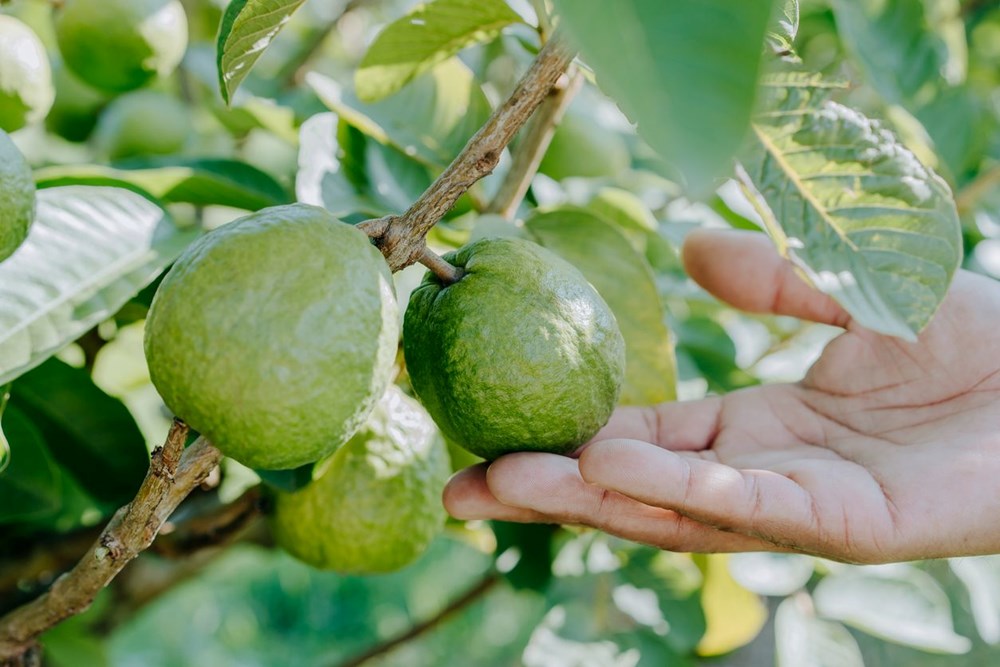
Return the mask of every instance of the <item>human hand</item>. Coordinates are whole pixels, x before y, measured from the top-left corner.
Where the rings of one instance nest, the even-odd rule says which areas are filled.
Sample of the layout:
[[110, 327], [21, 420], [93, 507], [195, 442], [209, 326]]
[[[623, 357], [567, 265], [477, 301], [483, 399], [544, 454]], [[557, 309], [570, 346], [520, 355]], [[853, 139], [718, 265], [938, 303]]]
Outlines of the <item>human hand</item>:
[[684, 262], [691, 277], [719, 298], [742, 310], [788, 315], [845, 328], [846, 332], [830, 342], [802, 382], [756, 387], [698, 401], [619, 409], [605, 428], [573, 458], [542, 453], [515, 453], [455, 474], [444, 492], [445, 506], [454, 517], [589, 525], [625, 538], [676, 551], [798, 551], [851, 562], [882, 562], [1000, 552], [1000, 283], [960, 270], [937, 316], [914, 344], [861, 329], [834, 300], [809, 288], [763, 236], [739, 232], [693, 232], [684, 246]]

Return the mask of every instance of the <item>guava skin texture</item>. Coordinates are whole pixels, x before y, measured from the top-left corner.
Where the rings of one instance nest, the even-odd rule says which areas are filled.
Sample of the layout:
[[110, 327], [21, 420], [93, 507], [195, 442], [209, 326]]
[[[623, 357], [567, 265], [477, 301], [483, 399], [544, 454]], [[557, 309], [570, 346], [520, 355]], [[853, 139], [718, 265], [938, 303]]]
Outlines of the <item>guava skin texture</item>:
[[11, 132], [44, 118], [52, 106], [55, 97], [49, 60], [44, 45], [31, 28], [16, 18], [0, 14], [0, 130]]
[[316, 207], [297, 204], [265, 209], [214, 230], [191, 245], [164, 278], [151, 305], [145, 329], [145, 350], [152, 381], [169, 409], [209, 438], [222, 452], [249, 467], [268, 469], [290, 469], [324, 458], [348, 440], [363, 423], [390, 381], [398, 339], [398, 310], [388, 266], [364, 233]]
[[34, 220], [36, 207], [35, 185], [31, 170], [27, 162], [7, 134], [0, 129], [0, 261], [4, 260], [14, 253], [27, 236], [30, 227]]
[[418, 557], [442, 529], [446, 517], [439, 498], [450, 473], [447, 450], [435, 425], [424, 409], [392, 384], [360, 431], [329, 459], [318, 465], [312, 483], [293, 493], [277, 492], [273, 525], [276, 542], [288, 552], [314, 567], [355, 574], [378, 573], [399, 569]]
[[567, 454], [590, 439], [609, 420], [621, 391], [625, 366], [625, 344], [611, 309], [577, 269], [549, 251], [529, 241], [513, 238], [486, 238], [445, 256], [446, 260], [466, 271], [460, 281], [446, 287], [430, 273], [411, 297], [404, 319], [403, 336], [404, 353], [413, 389], [447, 438], [489, 461], [512, 451], [543, 451]]
[[186, 16], [180, 0], [67, 0], [55, 16], [56, 40], [65, 63], [81, 80], [99, 89], [111, 92], [124, 92], [141, 87], [157, 76], [164, 76], [172, 72], [182, 60], [187, 45], [188, 29]]

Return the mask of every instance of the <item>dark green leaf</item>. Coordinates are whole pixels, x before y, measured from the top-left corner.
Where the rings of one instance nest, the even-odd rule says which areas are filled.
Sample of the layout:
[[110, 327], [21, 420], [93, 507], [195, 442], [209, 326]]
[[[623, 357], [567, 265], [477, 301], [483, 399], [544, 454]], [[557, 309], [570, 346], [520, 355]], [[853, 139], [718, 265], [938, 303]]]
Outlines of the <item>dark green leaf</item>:
[[615, 3], [583, 2], [576, 0], [555, 0], [555, 5], [603, 90], [616, 100], [628, 116], [638, 124], [639, 134], [660, 154], [684, 173], [694, 191], [706, 192], [714, 179], [729, 172], [729, 165], [747, 131], [754, 102], [756, 83], [772, 6], [771, 0], [677, 0], [667, 3], [657, 0], [621, 0]]
[[406, 15], [385, 27], [369, 48], [355, 74], [355, 87], [358, 97], [365, 102], [374, 102], [396, 92], [417, 76], [469, 46], [490, 41], [497, 37], [503, 28], [522, 19], [502, 0], [434, 0], [430, 3], [418, 5]]
[[305, 0], [231, 0], [222, 18], [217, 39], [216, 51], [220, 91], [224, 100], [229, 103], [239, 86], [249, 73], [253, 66], [295, 11]]
[[197, 230], [181, 230], [175, 227], [165, 211], [138, 194], [117, 188], [70, 186], [38, 191], [38, 215], [27, 240], [16, 254], [0, 265], [0, 383], [8, 382], [44, 361], [95, 325], [108, 318], [163, 271], [198, 234]]
[[12, 445], [11, 465], [0, 475], [0, 523], [21, 522], [39, 518], [58, 510], [61, 500], [60, 471], [48, 453], [44, 439], [27, 418], [14, 406], [8, 406], [3, 418], [4, 431]]
[[765, 110], [753, 121], [753, 141], [739, 175], [778, 247], [818, 289], [834, 297], [862, 326], [912, 341], [936, 311], [959, 264], [962, 251], [959, 220], [948, 185], [924, 165], [888, 131], [856, 111], [826, 99], [833, 86], [813, 78], [787, 74], [767, 81]]
[[664, 618], [669, 625], [669, 631], [662, 641], [679, 653], [686, 654], [693, 652], [703, 636], [707, 627], [705, 615], [701, 604], [700, 593], [703, 580], [701, 573], [687, 555], [668, 553], [646, 547], [642, 547], [631, 552], [620, 572], [621, 579], [640, 589], [652, 591], [655, 595]]
[[294, 469], [286, 470], [254, 470], [264, 483], [282, 491], [289, 492], [294, 492], [304, 487], [312, 481], [313, 469], [315, 464], [311, 463]]
[[11, 404], [30, 419], [45, 440], [52, 455], [94, 499], [112, 503], [122, 503], [132, 498], [142, 481], [148, 466], [148, 457], [144, 438], [131, 415], [121, 402], [107, 395], [95, 385], [86, 371], [72, 367], [52, 357], [33, 370], [19, 377], [13, 386]]
[[541, 524], [523, 524], [498, 521], [492, 521], [491, 526], [495, 535], [497, 546], [495, 552], [500, 557], [513, 548], [518, 556], [516, 564], [504, 573], [505, 578], [515, 588], [542, 591], [546, 588], [552, 579], [552, 563], [554, 556], [554, 538], [559, 529], [557, 525]]
[[187, 203], [204, 206], [211, 205], [226, 206], [254, 211], [267, 207], [291, 203], [292, 198], [274, 178], [249, 164], [233, 160], [213, 159], [198, 159], [133, 169], [119, 169], [95, 165], [81, 165], [50, 167], [37, 171], [35, 175], [39, 189], [70, 185], [115, 186], [138, 189], [139, 193], [147, 193], [166, 203]]
[[579, 269], [601, 295], [614, 312], [626, 343], [626, 377], [621, 399], [621, 404], [648, 405], [676, 398], [676, 374], [673, 351], [665, 321], [665, 314], [657, 292], [653, 274], [644, 256], [640, 255], [623, 234], [610, 223], [584, 210], [562, 209], [533, 215], [525, 222], [525, 228], [532, 239], [560, 255]]

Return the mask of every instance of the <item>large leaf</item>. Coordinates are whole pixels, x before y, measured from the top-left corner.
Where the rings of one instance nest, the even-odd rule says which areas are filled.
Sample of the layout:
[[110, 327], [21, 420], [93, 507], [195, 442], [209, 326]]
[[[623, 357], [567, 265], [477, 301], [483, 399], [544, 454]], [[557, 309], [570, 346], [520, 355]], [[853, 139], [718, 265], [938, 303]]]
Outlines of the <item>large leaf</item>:
[[[967, 58], [965, 43], [964, 25], [958, 12], [949, 17], [938, 10], [927, 12], [923, 0], [833, 0], [832, 5], [836, 17], [838, 32], [844, 44], [861, 67], [867, 80], [891, 103], [911, 103], [925, 86], [939, 87], [943, 76], [948, 83], [957, 84], [964, 78]], [[951, 5], [957, 10], [958, 4], [931, 0], [931, 4]], [[957, 25], [958, 39], [952, 34], [955, 30]]]
[[876, 122], [858, 112], [826, 99], [832, 85], [791, 74], [768, 81], [766, 109], [753, 122], [753, 138], [739, 174], [778, 246], [816, 287], [836, 299], [860, 325], [912, 341], [935, 313], [960, 262], [962, 250], [959, 222], [949, 186]]
[[325, 105], [347, 122], [378, 142], [388, 145], [431, 166], [443, 167], [449, 164], [490, 114], [489, 102], [469, 68], [456, 58], [451, 58], [422, 74], [395, 95], [371, 104], [362, 103], [353, 91], [347, 90], [334, 80], [317, 73], [307, 75], [306, 80]]
[[969, 596], [971, 611], [979, 634], [986, 643], [993, 645], [1000, 644], [1000, 556], [982, 556], [976, 557], [951, 558], [949, 564], [956, 575], [966, 587]]
[[369, 48], [355, 73], [355, 88], [359, 99], [368, 102], [374, 102], [396, 92], [417, 76], [469, 46], [493, 40], [505, 26], [520, 21], [520, 16], [511, 9], [504, 0], [434, 0], [430, 3], [418, 5], [407, 14], [385, 27]]
[[606, 301], [614, 313], [626, 342], [626, 369], [625, 384], [620, 400], [622, 404], [647, 405], [674, 399], [676, 378], [673, 351], [652, 272], [645, 258], [639, 254], [622, 232], [601, 218], [583, 210], [563, 209], [536, 214], [526, 221], [525, 227], [532, 239], [560, 255], [579, 269]]
[[638, 124], [639, 134], [659, 153], [682, 171], [695, 191], [706, 192], [713, 179], [729, 172], [729, 161], [740, 146], [750, 120], [763, 47], [772, 7], [772, 0], [673, 0], [622, 0], [612, 3], [555, 0], [555, 6], [589, 65], [595, 70], [601, 88], [618, 102], [627, 115]]
[[220, 91], [224, 100], [229, 104], [233, 95], [254, 65], [294, 12], [305, 0], [231, 0], [222, 18], [217, 39], [217, 62]]
[[955, 633], [949, 600], [946, 593], [930, 575], [909, 566], [888, 571], [854, 568], [823, 578], [814, 592], [816, 608], [821, 616], [843, 622], [882, 639], [933, 652], [960, 654], [970, 651], [971, 643], [968, 639]]
[[291, 203], [291, 197], [272, 176], [248, 164], [234, 160], [214, 159], [200, 159], [177, 163], [133, 169], [119, 169], [95, 165], [77, 165], [49, 167], [34, 172], [39, 189], [69, 185], [115, 186], [135, 189], [142, 194], [146, 193], [167, 203], [188, 203], [205, 206], [210, 205], [226, 206], [254, 211], [267, 207]]
[[28, 521], [50, 514], [58, 509], [62, 494], [59, 469], [47, 451], [44, 439], [25, 416], [11, 405], [4, 413], [4, 429], [12, 445], [13, 451], [9, 467], [0, 474], [0, 523]]
[[776, 663], [778, 667], [864, 667], [864, 661], [858, 644], [847, 628], [839, 623], [817, 618], [807, 596], [788, 597], [780, 603], [775, 615]]
[[38, 215], [23, 246], [0, 266], [0, 384], [8, 382], [39, 364], [116, 311], [161, 272], [197, 234], [196, 230], [178, 230], [161, 208], [134, 192], [115, 188], [72, 186], [38, 191]]
[[144, 438], [130, 413], [121, 402], [107, 395], [95, 385], [86, 371], [72, 367], [55, 358], [51, 358], [38, 367], [18, 378], [13, 386], [11, 404], [29, 418], [42, 435], [52, 455], [64, 469], [69, 471], [89, 495], [98, 500], [113, 503], [124, 503], [133, 496], [144, 476], [148, 465], [148, 457]]

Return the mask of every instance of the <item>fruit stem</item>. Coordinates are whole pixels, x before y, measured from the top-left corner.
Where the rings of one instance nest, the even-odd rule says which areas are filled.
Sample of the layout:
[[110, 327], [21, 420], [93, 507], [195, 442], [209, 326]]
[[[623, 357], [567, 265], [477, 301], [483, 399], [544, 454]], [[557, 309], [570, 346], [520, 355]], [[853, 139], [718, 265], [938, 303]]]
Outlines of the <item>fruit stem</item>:
[[445, 286], [457, 283], [464, 275], [464, 270], [449, 263], [425, 246], [420, 257], [419, 262], [422, 264], [438, 277]]

